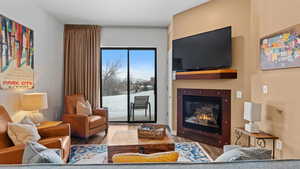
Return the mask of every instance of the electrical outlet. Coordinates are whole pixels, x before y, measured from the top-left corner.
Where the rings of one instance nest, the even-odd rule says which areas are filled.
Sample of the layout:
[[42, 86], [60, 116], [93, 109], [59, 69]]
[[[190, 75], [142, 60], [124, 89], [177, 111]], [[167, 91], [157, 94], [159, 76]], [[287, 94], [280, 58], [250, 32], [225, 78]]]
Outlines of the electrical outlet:
[[268, 92], [268, 86], [267, 85], [263, 85], [262, 88], [262, 90], [264, 94], [268, 94], [269, 90]]
[[282, 147], [283, 145], [281, 140], [277, 140], [276, 143], [276, 149], [281, 150], [282, 150]]
[[241, 99], [242, 97], [242, 91], [237, 91], [236, 93], [236, 97], [237, 99]]
[[172, 80], [176, 80], [176, 71], [172, 71]]

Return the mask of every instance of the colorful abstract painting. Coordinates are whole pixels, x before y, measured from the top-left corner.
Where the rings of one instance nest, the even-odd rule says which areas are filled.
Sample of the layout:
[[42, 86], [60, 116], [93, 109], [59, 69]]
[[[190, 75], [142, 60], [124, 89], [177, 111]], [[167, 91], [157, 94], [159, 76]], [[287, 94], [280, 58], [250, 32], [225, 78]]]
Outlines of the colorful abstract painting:
[[300, 36], [298, 32], [291, 31], [291, 32], [282, 33], [271, 37], [265, 38], [261, 40], [261, 68], [264, 70], [277, 69], [293, 67], [300, 67]]
[[34, 80], [34, 40], [33, 38], [34, 34], [32, 30], [4, 16], [0, 15], [0, 89], [29, 89], [33, 88]]

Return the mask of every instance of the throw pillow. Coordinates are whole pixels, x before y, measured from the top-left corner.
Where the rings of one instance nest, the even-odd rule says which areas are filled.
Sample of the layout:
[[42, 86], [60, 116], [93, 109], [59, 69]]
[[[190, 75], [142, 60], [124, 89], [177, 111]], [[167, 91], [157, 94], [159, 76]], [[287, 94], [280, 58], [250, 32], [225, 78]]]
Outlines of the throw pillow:
[[272, 150], [270, 150], [262, 148], [251, 147], [249, 148], [241, 148], [240, 151], [246, 154], [247, 154], [247, 155], [250, 159], [251, 160], [267, 160], [272, 158]]
[[61, 159], [60, 154], [60, 150], [54, 149], [49, 149], [46, 147], [36, 142], [28, 142], [24, 150], [22, 163], [25, 164], [32, 164], [47, 163], [64, 164], [64, 161]]
[[17, 123], [8, 123], [8, 135], [14, 144], [14, 145], [25, 144], [29, 141], [37, 141], [41, 138], [36, 127], [33, 125]]
[[244, 158], [244, 161], [246, 157], [247, 159], [247, 156], [237, 148], [230, 150], [225, 152], [214, 161], [217, 162], [230, 162], [234, 161], [243, 160]]
[[179, 155], [179, 153], [177, 152], [163, 152], [161, 153], [148, 154], [130, 153], [123, 153], [114, 155], [112, 158], [113, 163], [153, 163], [172, 162], [177, 162]]
[[77, 114], [85, 115], [89, 116], [92, 115], [92, 109], [90, 103], [88, 101], [82, 102], [83, 101], [78, 101], [76, 107]]
[[22, 124], [26, 124], [35, 126], [35, 125], [32, 121], [28, 116], [26, 116], [19, 122]]
[[242, 147], [240, 148], [236, 147], [238, 148], [234, 148], [231, 150], [227, 151], [220, 156], [214, 161], [217, 162], [228, 162], [244, 160], [262, 160], [271, 159], [271, 157], [272, 151], [270, 150], [260, 148], [252, 147]]
[[243, 148], [241, 146], [237, 145], [224, 145], [223, 149], [224, 153], [231, 150], [238, 148]]

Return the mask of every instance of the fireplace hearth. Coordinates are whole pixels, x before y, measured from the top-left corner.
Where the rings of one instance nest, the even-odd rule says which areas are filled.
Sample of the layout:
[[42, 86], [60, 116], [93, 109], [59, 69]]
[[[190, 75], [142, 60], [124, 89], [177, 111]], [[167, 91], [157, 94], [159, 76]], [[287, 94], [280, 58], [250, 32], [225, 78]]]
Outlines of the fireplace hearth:
[[177, 132], [178, 136], [185, 137], [212, 145], [218, 146], [222, 146], [230, 143], [230, 101], [231, 101], [230, 97], [231, 93], [230, 90], [199, 89], [178, 89], [178, 114], [177, 112], [178, 120], [178, 127]]

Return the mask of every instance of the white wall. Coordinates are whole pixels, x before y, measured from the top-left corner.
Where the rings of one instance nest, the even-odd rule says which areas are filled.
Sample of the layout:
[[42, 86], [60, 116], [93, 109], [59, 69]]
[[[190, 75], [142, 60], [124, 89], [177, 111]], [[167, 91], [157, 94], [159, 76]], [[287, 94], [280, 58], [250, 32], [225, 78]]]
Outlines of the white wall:
[[63, 25], [47, 14], [38, 7], [30, 0], [1, 0], [0, 13], [1, 14], [9, 18], [34, 30], [34, 35], [35, 61], [34, 65], [35, 69], [35, 89], [33, 90], [18, 91], [14, 90], [0, 90], [0, 104], [5, 106], [5, 107], [12, 116], [17, 110], [18, 112], [19, 98], [20, 93], [25, 92], [31, 92], [35, 91], [48, 93], [48, 101], [49, 109], [45, 113], [45, 117], [48, 119], [55, 119], [59, 118], [62, 111], [63, 101], [63, 32], [64, 28]]
[[168, 55], [167, 50], [167, 28], [146, 28], [124, 27], [103, 27], [101, 34], [101, 47], [153, 47], [157, 48], [157, 112], [157, 119], [159, 123], [167, 124], [168, 120], [168, 112], [167, 114], [168, 109], [167, 96], [168, 95], [167, 88], [168, 82], [167, 77], [168, 79], [167, 73], [168, 69], [167, 62]]

